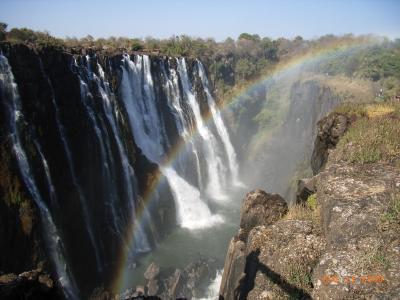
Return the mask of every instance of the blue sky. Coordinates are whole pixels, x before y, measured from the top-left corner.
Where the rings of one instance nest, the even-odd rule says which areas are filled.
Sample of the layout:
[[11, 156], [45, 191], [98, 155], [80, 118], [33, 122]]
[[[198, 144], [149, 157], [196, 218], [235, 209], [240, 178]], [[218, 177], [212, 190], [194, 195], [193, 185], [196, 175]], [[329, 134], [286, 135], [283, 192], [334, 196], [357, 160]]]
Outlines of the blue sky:
[[156, 0], [112, 0], [106, 1], [96, 0], [0, 0], [0, 21], [8, 23], [10, 27], [26, 27], [38, 30], [48, 30], [52, 34], [59, 37], [71, 36], [82, 37], [90, 34], [96, 37], [120, 36], [139, 37], [152, 36], [158, 38], [165, 38], [174, 35], [186, 34], [197, 37], [213, 37], [218, 40], [222, 40], [229, 36], [235, 38], [242, 32], [256, 33], [262, 36], [291, 38], [297, 35], [307, 38], [311, 38], [326, 34], [343, 34], [347, 33], [362, 34], [369, 33], [385, 35], [391, 38], [400, 38], [400, 0], [278, 0], [274, 1], [248, 0], [237, 1], [233, 0], [170, 0], [166, 1]]

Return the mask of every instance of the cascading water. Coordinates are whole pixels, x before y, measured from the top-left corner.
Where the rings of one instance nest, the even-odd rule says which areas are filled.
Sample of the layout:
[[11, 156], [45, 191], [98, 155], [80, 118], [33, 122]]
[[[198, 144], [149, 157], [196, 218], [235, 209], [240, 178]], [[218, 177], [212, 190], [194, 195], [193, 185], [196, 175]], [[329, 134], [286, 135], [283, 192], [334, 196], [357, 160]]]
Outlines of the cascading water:
[[[196, 168], [196, 173], [198, 182], [198, 186], [201, 191], [203, 188], [203, 184], [201, 172], [201, 168], [199, 156], [199, 151], [196, 146], [197, 145], [194, 140], [190, 137], [189, 129], [193, 130], [190, 123], [186, 120], [184, 111], [180, 103], [181, 96], [179, 86], [179, 79], [176, 71], [172, 68], [168, 68], [169, 74], [167, 73], [165, 63], [160, 61], [160, 66], [162, 73], [164, 81], [164, 89], [167, 96], [168, 104], [170, 109], [173, 113], [176, 126], [178, 130], [179, 134], [185, 142], [188, 149], [194, 156]], [[179, 159], [180, 167], [183, 168], [184, 161]]]
[[148, 56], [136, 56], [136, 61], [132, 61], [128, 56], [124, 56], [123, 61], [122, 89], [121, 90], [122, 96], [129, 118], [132, 130], [134, 133], [136, 141], [146, 156], [155, 162], [159, 162], [165, 151], [166, 137], [161, 127], [161, 121], [156, 106], [152, 80], [151, 76]]
[[[10, 118], [7, 123], [13, 150], [17, 161], [22, 179], [32, 198], [35, 202], [40, 213], [45, 241], [56, 272], [59, 278], [60, 284], [62, 285], [66, 298], [70, 299], [74, 299], [78, 298], [78, 291], [74, 280], [67, 268], [67, 262], [64, 256], [64, 250], [57, 227], [55, 225], [51, 214], [48, 208], [39, 192], [24, 149], [21, 143], [19, 130], [18, 127], [24, 118], [21, 112], [20, 99], [11, 69], [8, 63], [7, 58], [0, 54], [0, 90], [5, 101], [4, 108]], [[47, 164], [38, 148], [43, 164], [46, 168]], [[51, 182], [48, 177], [49, 191], [53, 189]]]
[[[109, 87], [109, 83], [106, 81], [102, 67], [97, 63], [100, 78], [93, 72], [90, 66], [90, 56], [86, 56], [87, 76], [95, 85], [101, 97], [101, 105], [108, 124], [111, 129], [112, 136], [115, 140], [118, 151], [118, 157], [122, 166], [124, 195], [127, 202], [129, 211], [134, 215], [131, 218], [135, 223], [137, 219], [135, 216], [136, 212], [134, 200], [137, 199], [136, 177], [127, 157], [121, 138], [121, 134], [115, 118], [116, 113], [113, 109], [112, 102], [113, 96]], [[101, 122], [97, 122], [94, 113], [86, 102], [85, 107], [96, 131], [96, 135], [101, 145], [102, 160], [104, 163], [104, 180], [103, 184], [109, 196], [109, 203], [108, 205], [111, 209], [111, 220], [114, 225], [115, 232], [122, 238], [124, 227], [124, 223], [132, 221], [124, 219], [124, 212], [118, 204], [118, 198], [115, 180], [115, 170], [111, 170], [115, 163], [112, 154], [110, 143], [110, 137], [106, 127], [105, 121], [99, 117]], [[134, 237], [135, 243], [135, 248], [130, 250], [134, 252], [148, 252], [151, 248], [143, 228], [142, 224], [136, 224], [137, 231]], [[80, 82], [83, 101], [89, 101], [93, 98], [85, 82], [81, 80]], [[102, 124], [100, 129], [98, 123]]]
[[236, 153], [231, 143], [228, 131], [222, 119], [220, 112], [217, 107], [215, 101], [210, 92], [208, 80], [206, 76], [204, 68], [202, 64], [199, 60], [196, 60], [199, 74], [204, 90], [206, 94], [207, 100], [212, 116], [212, 118], [216, 126], [219, 135], [221, 139], [228, 158], [228, 161], [232, 180], [234, 185], [239, 186], [243, 186], [239, 179], [239, 169], [236, 156]]
[[226, 184], [225, 180], [226, 178], [226, 169], [221, 158], [217, 152], [219, 147], [216, 139], [212, 133], [204, 123], [203, 118], [202, 118], [199, 105], [192, 91], [192, 88], [189, 80], [185, 58], [181, 58], [177, 60], [178, 68], [178, 73], [179, 73], [185, 97], [192, 111], [199, 135], [201, 136], [203, 142], [202, 145], [204, 149], [208, 170], [208, 175], [209, 181], [207, 187], [207, 191], [210, 197], [223, 200], [226, 199], [226, 195], [224, 191]]
[[[162, 160], [167, 152], [168, 138], [165, 132], [160, 125], [163, 123], [160, 113], [157, 109], [157, 100], [154, 94], [153, 82], [150, 68], [149, 57], [145, 55], [141, 56], [136, 56], [133, 62], [127, 54], [123, 59], [122, 69], [123, 69], [121, 90], [122, 96], [136, 141], [146, 156], [161, 165], [161, 169], [165, 176], [172, 190], [178, 210], [178, 223], [183, 227], [192, 229], [206, 227], [222, 221], [220, 216], [212, 215], [210, 210], [201, 197], [198, 190], [187, 182], [170, 166], [162, 166]], [[183, 135], [187, 130], [182, 119], [177, 119]], [[142, 119], [137, 117], [142, 115]], [[176, 101], [176, 98], [170, 101]]]
[[[37, 207], [44, 228], [43, 237], [55, 271], [67, 297], [73, 299], [85, 298], [99, 285], [109, 283], [121, 251], [126, 255], [126, 266], [136, 264], [140, 253], [154, 252], [161, 243], [160, 238], [174, 229], [174, 233], [191, 239], [215, 230], [221, 233], [232, 224], [219, 204], [208, 201], [224, 198], [235, 177], [235, 153], [231, 151], [228, 133], [209, 90], [203, 69], [187, 67], [184, 59], [160, 59], [142, 55], [115, 57], [102, 59], [93, 54], [76, 57], [66, 54], [56, 58], [45, 52], [39, 54], [32, 52], [27, 60], [33, 61], [26, 73], [38, 77], [34, 84], [27, 84], [23, 75], [26, 61], [21, 61], [9, 53], [19, 91], [5, 55], [0, 57], [1, 77], [0, 84], [5, 114], [9, 118], [5, 132], [10, 135], [21, 180]], [[200, 113], [200, 99], [194, 91], [195, 83], [189, 75], [193, 70], [200, 79], [214, 119], [207, 123]], [[151, 179], [160, 175], [161, 180], [153, 191]], [[216, 125], [217, 133], [209, 128], [213, 121]], [[152, 189], [150, 194], [146, 195], [148, 187]], [[54, 61], [60, 64], [54, 67]]]

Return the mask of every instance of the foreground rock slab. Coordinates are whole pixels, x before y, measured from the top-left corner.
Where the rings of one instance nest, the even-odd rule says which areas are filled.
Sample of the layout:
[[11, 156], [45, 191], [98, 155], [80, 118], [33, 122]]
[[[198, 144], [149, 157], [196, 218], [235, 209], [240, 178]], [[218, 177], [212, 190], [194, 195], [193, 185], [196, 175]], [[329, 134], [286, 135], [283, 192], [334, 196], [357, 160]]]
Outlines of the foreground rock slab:
[[223, 299], [394, 299], [400, 299], [400, 168], [386, 163], [360, 164], [350, 164], [346, 162], [338, 162], [332, 163], [328, 162], [323, 171], [311, 179], [306, 180], [300, 188], [302, 192], [306, 187], [310, 193], [316, 192], [317, 208], [307, 207], [305, 196], [287, 212], [287, 208], [280, 198], [258, 190], [248, 194], [243, 204], [241, 226], [237, 235], [231, 240], [226, 258], [220, 294]]
[[231, 240], [225, 262], [224, 271], [221, 284], [220, 295], [226, 299], [241, 299], [240, 292], [244, 289], [247, 284], [247, 280], [245, 271], [248, 258], [247, 239], [256, 226], [263, 225], [269, 225], [278, 220], [287, 212], [287, 205], [284, 199], [280, 196], [276, 194], [270, 194], [260, 190], [255, 190], [247, 194], [242, 206], [240, 228], [238, 234]]
[[321, 207], [321, 220], [327, 246], [313, 273], [313, 282], [314, 288], [313, 295], [315, 299], [400, 299], [400, 227], [398, 216], [394, 210], [400, 202], [400, 168], [381, 163], [358, 165], [340, 163], [330, 165], [326, 170], [318, 175], [318, 190], [317, 197]]

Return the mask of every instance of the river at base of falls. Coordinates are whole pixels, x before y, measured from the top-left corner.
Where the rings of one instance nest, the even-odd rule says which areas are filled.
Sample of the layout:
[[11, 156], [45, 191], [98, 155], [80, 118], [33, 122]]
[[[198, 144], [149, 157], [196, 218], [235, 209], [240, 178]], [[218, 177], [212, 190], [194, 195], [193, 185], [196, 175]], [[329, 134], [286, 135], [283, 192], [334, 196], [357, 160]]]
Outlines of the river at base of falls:
[[225, 202], [219, 202], [214, 199], [208, 199], [208, 204], [213, 213], [221, 215], [225, 221], [206, 228], [189, 230], [189, 229], [179, 227], [174, 230], [161, 241], [159, 242], [154, 250], [141, 256], [138, 260], [135, 267], [127, 268], [124, 277], [123, 290], [135, 287], [139, 285], [144, 286], [145, 284], [144, 274], [148, 266], [153, 262], [160, 267], [162, 271], [171, 270], [172, 274], [175, 269], [182, 269], [191, 263], [196, 262], [200, 259], [210, 260], [210, 269], [217, 271], [212, 278], [209, 278], [210, 282], [204, 299], [218, 299], [219, 282], [221, 278], [226, 254], [230, 239], [236, 234], [239, 225], [241, 205], [245, 195], [249, 189], [242, 187], [237, 187], [226, 193], [229, 200]]

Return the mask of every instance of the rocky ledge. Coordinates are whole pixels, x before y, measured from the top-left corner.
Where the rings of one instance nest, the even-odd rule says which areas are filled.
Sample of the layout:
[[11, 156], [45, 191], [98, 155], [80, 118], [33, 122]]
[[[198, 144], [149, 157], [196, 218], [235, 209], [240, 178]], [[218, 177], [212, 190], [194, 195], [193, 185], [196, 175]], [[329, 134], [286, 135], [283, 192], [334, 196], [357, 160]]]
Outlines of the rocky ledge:
[[36, 269], [30, 271], [24, 272], [18, 275], [12, 273], [8, 274], [4, 274], [0, 276], [0, 299], [10, 299], [8, 300], [17, 299], [63, 299], [63, 297], [50, 275], [40, 269]]
[[335, 145], [351, 124], [350, 120], [339, 114], [332, 114], [320, 122], [314, 157], [319, 159], [315, 166], [315, 170], [320, 172], [314, 177], [302, 180], [299, 185], [298, 198], [296, 203], [287, 208], [283, 199], [277, 195], [271, 195], [260, 190], [249, 193], [246, 197], [242, 209], [241, 226], [237, 235], [231, 240], [226, 259], [220, 294], [220, 299], [399, 299], [400, 291], [400, 166], [380, 161], [365, 164], [338, 160], [330, 160], [331, 155], [335, 158]]

